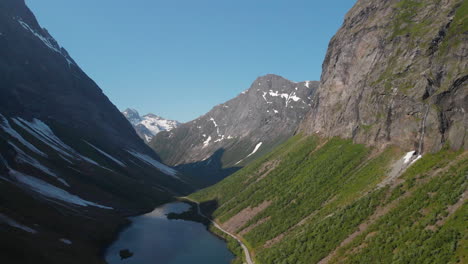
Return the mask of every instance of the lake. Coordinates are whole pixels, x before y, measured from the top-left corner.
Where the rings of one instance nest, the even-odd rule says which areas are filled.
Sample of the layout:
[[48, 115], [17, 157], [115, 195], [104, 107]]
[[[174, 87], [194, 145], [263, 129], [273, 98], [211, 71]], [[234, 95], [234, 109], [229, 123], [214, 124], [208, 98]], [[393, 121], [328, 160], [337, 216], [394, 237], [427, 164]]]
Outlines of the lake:
[[[169, 220], [165, 215], [172, 212], [179, 213], [189, 210], [190, 205], [182, 202], [175, 202], [160, 206], [150, 213], [143, 215], [129, 218], [133, 223], [120, 233], [118, 239], [107, 249], [105, 257], [106, 261], [110, 264], [207, 264], [228, 264], [234, 259], [234, 255], [228, 250], [225, 242], [208, 231], [204, 225], [196, 222], [181, 220]], [[121, 260], [119, 252], [124, 249], [129, 249], [134, 255], [127, 259]]]

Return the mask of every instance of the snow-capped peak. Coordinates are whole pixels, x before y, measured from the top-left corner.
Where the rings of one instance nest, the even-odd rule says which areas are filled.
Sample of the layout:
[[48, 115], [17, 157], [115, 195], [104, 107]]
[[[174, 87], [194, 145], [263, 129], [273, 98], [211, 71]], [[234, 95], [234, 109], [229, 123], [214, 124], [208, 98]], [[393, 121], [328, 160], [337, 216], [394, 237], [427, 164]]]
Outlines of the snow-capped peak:
[[164, 118], [150, 113], [143, 116], [140, 116], [137, 110], [128, 108], [122, 112], [122, 113], [133, 126], [139, 136], [147, 142], [151, 141], [152, 137], [153, 137], [157, 134], [162, 131], [169, 131], [179, 126], [181, 124], [177, 121], [173, 120], [169, 120]]

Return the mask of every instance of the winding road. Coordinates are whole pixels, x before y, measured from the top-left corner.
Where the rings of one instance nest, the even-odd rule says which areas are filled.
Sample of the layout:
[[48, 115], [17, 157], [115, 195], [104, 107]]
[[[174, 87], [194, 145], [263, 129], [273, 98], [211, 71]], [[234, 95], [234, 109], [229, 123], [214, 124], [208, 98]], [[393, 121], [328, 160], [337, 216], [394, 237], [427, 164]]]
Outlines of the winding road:
[[255, 264], [255, 263], [252, 259], [249, 251], [246, 245], [242, 242], [240, 238], [224, 229], [219, 225], [201, 212], [199, 202], [187, 197], [182, 197], [180, 198], [185, 199], [194, 203], [198, 206], [197, 207], [198, 214], [207, 219], [217, 228], [221, 231], [230, 236], [236, 240], [237, 240], [243, 249], [246, 258], [247, 264]]

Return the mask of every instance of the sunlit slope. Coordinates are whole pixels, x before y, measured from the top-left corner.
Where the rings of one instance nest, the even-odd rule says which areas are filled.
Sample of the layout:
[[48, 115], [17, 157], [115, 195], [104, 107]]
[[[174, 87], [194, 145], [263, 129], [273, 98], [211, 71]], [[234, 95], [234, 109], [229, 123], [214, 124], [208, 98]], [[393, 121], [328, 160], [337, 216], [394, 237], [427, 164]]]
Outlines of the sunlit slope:
[[[217, 184], [192, 195], [199, 202], [216, 201], [218, 205], [212, 216], [225, 228], [242, 236], [254, 252], [257, 263], [315, 263], [319, 262], [372, 263], [446, 263], [466, 260], [466, 220], [468, 216], [466, 204], [466, 190], [468, 170], [468, 152], [456, 152], [446, 149], [434, 154], [426, 154], [420, 157], [391, 146], [381, 149], [373, 149], [338, 138], [322, 139], [297, 135], [277, 149]], [[214, 210], [206, 206], [205, 211]]]

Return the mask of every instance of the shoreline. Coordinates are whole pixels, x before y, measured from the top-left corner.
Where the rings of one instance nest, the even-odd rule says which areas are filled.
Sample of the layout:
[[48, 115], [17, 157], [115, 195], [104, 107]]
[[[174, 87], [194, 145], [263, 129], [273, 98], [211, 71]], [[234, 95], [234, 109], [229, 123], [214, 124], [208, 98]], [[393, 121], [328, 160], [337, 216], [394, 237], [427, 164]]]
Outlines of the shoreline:
[[103, 244], [105, 245], [101, 245], [98, 251], [99, 252], [98, 257], [100, 259], [104, 262], [102, 263], [107, 263], [107, 262], [105, 258], [107, 251], [114, 242], [117, 241], [121, 233], [125, 230], [130, 227], [133, 222], [128, 218], [135, 217], [147, 214], [153, 211], [158, 207], [163, 205], [166, 204], [178, 201], [178, 199], [172, 199], [163, 203], [157, 204], [151, 209], [146, 209], [139, 211], [134, 212], [136, 213], [124, 214], [120, 216], [122, 217], [124, 222], [122, 224], [118, 225], [116, 229], [109, 235], [110, 239]]
[[[199, 208], [197, 203], [187, 199], [179, 198], [174, 199], [157, 205], [151, 209], [145, 210], [138, 212], [130, 214], [123, 215], [124, 223], [120, 224], [110, 236], [111, 237], [110, 241], [106, 242], [105, 245], [100, 248], [99, 253], [99, 258], [104, 262], [102, 263], [107, 263], [106, 258], [107, 252], [113, 243], [117, 241], [121, 233], [130, 227], [134, 223], [128, 218], [141, 216], [150, 213], [159, 207], [168, 204], [178, 202], [185, 203], [191, 206], [188, 212], [192, 209]], [[228, 240], [221, 235], [211, 230], [210, 229], [210, 219], [202, 215], [199, 215], [207, 221], [202, 221], [199, 219], [189, 217], [183, 218], [176, 218], [178, 217], [170, 218], [170, 212], [166, 216], [168, 220], [182, 220], [195, 222], [200, 223], [204, 225], [207, 231], [219, 239], [226, 243], [226, 246], [231, 253], [236, 257], [242, 257], [242, 255], [240, 256], [231, 250], [228, 246]], [[219, 230], [224, 234], [224, 231]]]
[[188, 201], [192, 203], [196, 204], [198, 210], [197, 211], [198, 215], [199, 215], [208, 220], [212, 225], [223, 233], [231, 237], [237, 241], [240, 245], [242, 247], [247, 264], [254, 264], [256, 263], [252, 260], [250, 252], [247, 246], [243, 243], [241, 239], [235, 235], [223, 229], [222, 227], [202, 213], [201, 210], [200, 206], [198, 202], [187, 197], [180, 197], [179, 199]]

